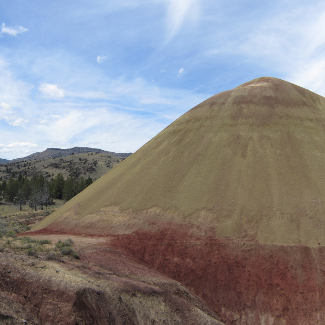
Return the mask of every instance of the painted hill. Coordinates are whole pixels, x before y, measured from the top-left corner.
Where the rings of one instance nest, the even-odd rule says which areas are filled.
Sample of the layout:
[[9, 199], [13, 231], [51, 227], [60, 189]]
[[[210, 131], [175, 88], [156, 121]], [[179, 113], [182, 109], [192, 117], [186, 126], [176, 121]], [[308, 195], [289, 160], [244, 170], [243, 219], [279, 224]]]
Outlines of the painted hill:
[[[320, 243], [325, 244], [325, 99], [305, 89], [277, 79], [260, 78], [210, 98], [183, 115], [111, 172], [107, 174], [86, 191], [67, 204], [63, 208], [39, 225], [38, 229], [53, 222], [52, 227], [65, 229], [77, 227], [81, 232], [98, 233], [126, 232], [137, 229], [139, 221], [143, 227], [149, 227], [150, 222], [157, 219], [158, 212], [160, 222], [191, 223], [203, 231], [210, 230], [218, 237], [248, 237], [262, 243], [316, 245]], [[83, 229], [83, 222], [88, 225], [87, 230]], [[137, 218], [132, 217], [132, 213], [137, 213]], [[66, 221], [59, 220], [63, 215]]]
[[131, 156], [32, 229], [38, 233], [62, 233], [111, 236], [111, 245], [126, 251], [167, 275], [181, 282], [207, 302], [226, 324], [323, 324], [325, 317], [325, 292], [323, 288], [324, 277], [325, 241], [325, 98], [293, 84], [274, 78], [258, 78], [234, 89], [215, 95], [187, 112]]

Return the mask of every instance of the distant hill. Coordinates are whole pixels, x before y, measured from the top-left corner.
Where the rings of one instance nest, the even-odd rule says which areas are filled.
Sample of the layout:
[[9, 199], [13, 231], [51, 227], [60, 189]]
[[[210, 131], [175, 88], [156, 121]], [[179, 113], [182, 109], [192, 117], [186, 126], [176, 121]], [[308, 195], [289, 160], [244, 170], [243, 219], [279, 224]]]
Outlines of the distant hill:
[[70, 176], [98, 179], [126, 158], [131, 153], [118, 153], [108, 152], [100, 149], [86, 148], [80, 148], [67, 149], [62, 149], [50, 148], [42, 152], [33, 154], [25, 158], [17, 159], [0, 164], [0, 180], [8, 180], [10, 177], [17, 178], [20, 174], [29, 178], [33, 176], [42, 174], [45, 178], [50, 179], [60, 173], [66, 178]]
[[2, 164], [10, 162], [10, 160], [0, 158], [0, 164]]
[[[18, 162], [24, 160], [28, 160], [26, 161], [32, 160], [45, 159], [54, 158], [58, 158], [70, 155], [84, 153], [105, 153], [117, 157], [121, 158], [125, 158], [131, 155], [131, 153], [118, 153], [106, 151], [101, 149], [85, 147], [76, 147], [68, 149], [54, 148], [49, 148], [42, 152], [37, 152], [30, 155], [26, 157], [14, 159], [11, 162]], [[5, 163], [7, 163], [11, 161], [6, 160], [2, 163], [0, 159], [0, 164]]]

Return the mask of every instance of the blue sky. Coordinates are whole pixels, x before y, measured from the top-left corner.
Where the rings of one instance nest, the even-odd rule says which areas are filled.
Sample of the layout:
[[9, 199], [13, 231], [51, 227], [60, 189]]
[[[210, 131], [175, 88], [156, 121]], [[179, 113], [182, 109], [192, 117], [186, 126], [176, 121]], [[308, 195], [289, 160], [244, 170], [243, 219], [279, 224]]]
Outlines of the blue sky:
[[325, 3], [311, 0], [252, 1], [242, 0], [225, 1], [199, 0], [89, 0], [12, 0], [0, 2], [0, 157], [10, 159], [24, 156], [51, 147], [69, 148], [75, 146], [86, 146], [119, 152], [133, 152], [181, 115], [210, 96], [261, 76], [272, 76], [290, 81], [325, 96]]

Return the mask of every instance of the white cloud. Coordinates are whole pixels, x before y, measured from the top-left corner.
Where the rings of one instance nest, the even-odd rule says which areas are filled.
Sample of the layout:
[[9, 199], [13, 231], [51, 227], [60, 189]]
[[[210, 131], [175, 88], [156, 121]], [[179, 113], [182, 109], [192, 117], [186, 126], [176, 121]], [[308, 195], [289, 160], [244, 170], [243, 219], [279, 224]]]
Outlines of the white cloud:
[[6, 146], [8, 148], [16, 148], [31, 147], [36, 147], [39, 145], [35, 144], [26, 142], [15, 142], [17, 143], [12, 143]]
[[57, 85], [51, 84], [43, 83], [39, 88], [40, 91], [44, 94], [50, 97], [56, 98], [60, 98], [64, 97], [65, 93], [66, 92], [62, 89], [59, 89]]
[[[20, 125], [16, 128], [2, 128], [1, 133], [1, 143], [29, 143], [38, 145], [38, 151], [44, 150], [48, 147], [64, 147], [86, 145], [97, 142], [99, 148], [114, 151], [135, 151], [172, 121], [194, 105], [205, 99], [209, 95], [198, 95], [190, 91], [184, 90], [159, 87], [141, 78], [131, 79], [121, 78], [113, 80], [105, 76], [102, 71], [97, 69], [93, 72], [85, 63], [77, 65], [78, 69], [69, 61], [65, 63], [62, 57], [58, 60], [51, 58], [52, 66], [58, 67], [52, 76], [53, 84], [42, 84], [34, 89], [19, 80], [11, 71], [15, 67], [7, 65], [0, 59], [0, 101], [0, 110], [10, 125]], [[25, 156], [26, 150], [35, 151], [34, 147], [4, 146], [0, 152], [0, 157], [10, 159]], [[51, 70], [39, 69], [44, 74], [38, 75], [42, 81]], [[29, 121], [28, 125], [24, 126], [27, 116]], [[54, 74], [61, 70], [63, 74]], [[76, 69], [71, 71], [65, 67]], [[60, 101], [52, 100], [59, 97]], [[69, 84], [69, 93], [67, 88]], [[59, 65], [64, 62], [63, 66]]]
[[[0, 103], [4, 103], [12, 107], [19, 107], [24, 102], [28, 101], [28, 100], [32, 86], [20, 80], [13, 77], [9, 67], [8, 63], [0, 57]], [[1, 107], [2, 109], [5, 107]]]
[[6, 157], [10, 159], [13, 157], [22, 157], [27, 155], [33, 152], [35, 152], [35, 148], [39, 146], [38, 145], [34, 143], [22, 142], [16, 142], [14, 143], [10, 143], [6, 145], [4, 144], [0, 144], [0, 153], [2, 158]]
[[1, 107], [3, 112], [5, 111], [9, 111], [11, 108], [11, 106], [9, 104], [5, 103], [1, 103], [0, 106]]
[[180, 30], [186, 19], [189, 20], [197, 20], [199, 13], [199, 0], [165, 0], [167, 4], [168, 8], [167, 16], [167, 20], [168, 40], [174, 37]]
[[104, 62], [104, 61], [108, 59], [108, 57], [106, 56], [97, 56], [97, 62], [100, 64]]
[[178, 76], [179, 76], [186, 71], [182, 68], [178, 71]]
[[20, 34], [28, 31], [29, 30], [21, 26], [18, 26], [14, 28], [10, 27], [6, 27], [4, 22], [3, 24], [2, 22], [1, 29], [1, 34], [7, 34], [13, 36], [17, 36], [17, 34]]
[[84, 112], [81, 110], [71, 110], [65, 114], [59, 115], [52, 115], [50, 123], [46, 125], [42, 124], [37, 126], [37, 129], [42, 132], [44, 137], [50, 141], [54, 141], [62, 143], [66, 143], [70, 141], [73, 137], [81, 133], [88, 128], [93, 127], [102, 123], [104, 116], [102, 111], [98, 115], [98, 111], [94, 110], [91, 112]]
[[[236, 29], [232, 31], [229, 27], [224, 36], [221, 32], [215, 36], [216, 47], [211, 46], [212, 40], [211, 35], [205, 41], [209, 48], [204, 54], [214, 56], [230, 54], [241, 58], [245, 63], [250, 62], [256, 71], [259, 67], [263, 67], [273, 74], [269, 76], [277, 76], [309, 89], [324, 96], [325, 94], [325, 8], [323, 3], [316, 6], [298, 6], [293, 10], [282, 10], [280, 14], [270, 16], [270, 18], [261, 17], [261, 21], [255, 19], [249, 22], [238, 22], [242, 31], [238, 35], [238, 25], [235, 25]], [[226, 42], [222, 42], [223, 36]]]
[[18, 126], [24, 123], [25, 122], [27, 122], [27, 120], [25, 120], [21, 117], [18, 117], [17, 114], [12, 108], [9, 104], [5, 103], [1, 103], [0, 106], [0, 119], [3, 120], [4, 120], [9, 124], [13, 126]]
[[294, 83], [314, 91], [315, 92], [324, 96], [325, 94], [325, 59], [318, 59], [308, 63], [302, 62], [298, 64], [299, 68], [295, 71], [291, 72], [290, 76], [288, 79]]

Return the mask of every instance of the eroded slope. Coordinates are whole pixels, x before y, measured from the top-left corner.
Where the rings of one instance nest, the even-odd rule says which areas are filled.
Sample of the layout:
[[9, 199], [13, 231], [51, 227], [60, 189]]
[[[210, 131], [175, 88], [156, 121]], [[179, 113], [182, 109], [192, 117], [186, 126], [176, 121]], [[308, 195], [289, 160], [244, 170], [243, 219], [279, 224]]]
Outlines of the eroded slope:
[[[85, 251], [84, 261], [70, 261], [63, 264], [58, 262], [35, 259], [25, 256], [0, 253], [0, 320], [1, 324], [31, 324], [81, 324], [85, 325], [96, 324], [110, 324], [114, 325], [131, 324], [207, 324], [216, 325], [221, 324], [212, 313], [199, 299], [189, 292], [180, 284], [134, 261], [115, 251], [102, 248], [101, 252], [96, 253], [96, 247], [91, 252]], [[91, 256], [101, 255], [101, 260], [97, 260], [94, 265]]]

